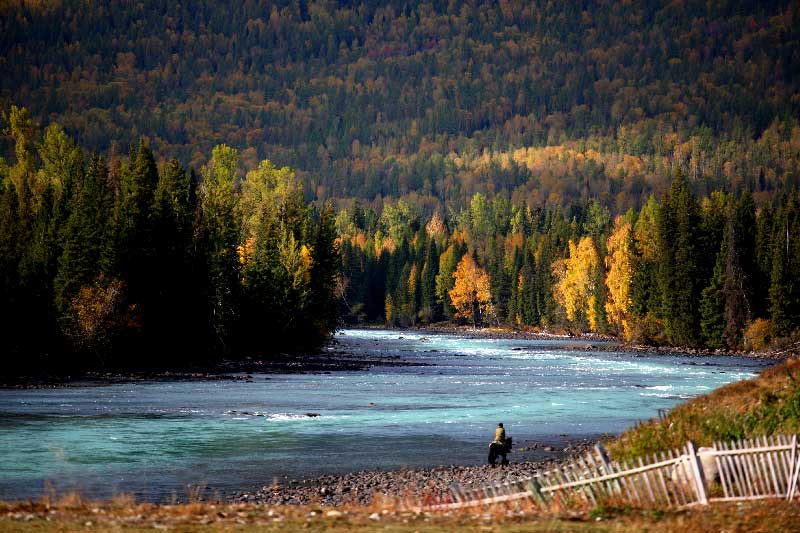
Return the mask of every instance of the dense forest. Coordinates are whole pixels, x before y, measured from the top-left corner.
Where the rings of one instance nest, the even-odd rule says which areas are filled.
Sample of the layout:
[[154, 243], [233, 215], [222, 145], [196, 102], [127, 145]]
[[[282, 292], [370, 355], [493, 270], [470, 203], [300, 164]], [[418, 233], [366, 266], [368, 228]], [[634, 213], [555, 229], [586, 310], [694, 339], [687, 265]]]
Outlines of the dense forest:
[[144, 139], [132, 144], [127, 157], [106, 159], [96, 154], [87, 154], [56, 124], [38, 134], [26, 110], [13, 106], [6, 117], [15, 143], [15, 163], [0, 167], [0, 322], [3, 328], [3, 373], [77, 371], [87, 368], [154, 368], [206, 363], [221, 356], [236, 357], [287, 350], [319, 348], [338, 324], [337, 282], [340, 262], [336, 240], [334, 212], [328, 204], [318, 210], [303, 201], [301, 189], [293, 171], [265, 160], [243, 177], [237, 175], [238, 151], [226, 145], [215, 146], [198, 176], [173, 158], [158, 167], [153, 151]]
[[0, 97], [5, 135], [0, 140], [2, 317], [11, 353], [30, 353], [55, 363], [64, 352], [90, 364], [178, 358], [319, 346], [341, 317], [346, 321], [413, 325], [445, 320], [621, 335], [625, 340], [712, 347], [760, 348], [800, 336], [800, 6], [794, 1], [759, 3], [741, 1], [457, 2], [261, 1], [225, 2], [9, 1], [0, 5]]
[[665, 191], [674, 170], [684, 171], [697, 194], [743, 186], [756, 179], [756, 202], [775, 188], [797, 186], [800, 106], [800, 9], [795, 1], [758, 3], [747, 1], [537, 2], [506, 0], [494, 2], [323, 1], [169, 2], [80, 1], [3, 1], [0, 19], [0, 97], [4, 106], [25, 105], [40, 124], [57, 122], [85, 148], [120, 155], [143, 134], [162, 158], [175, 157], [189, 168], [200, 168], [215, 144], [224, 143], [239, 150], [243, 168], [252, 169], [264, 158], [297, 169], [307, 200], [361, 198], [380, 211], [382, 198], [411, 195], [413, 202], [463, 209], [475, 192], [509, 194], [519, 203], [569, 206], [595, 197], [619, 214]]
[[436, 213], [428, 221], [422, 217], [420, 208], [402, 200], [376, 213], [359, 205], [339, 212], [336, 222], [341, 239], [347, 319], [407, 326], [449, 319], [484, 325], [503, 323], [552, 331], [612, 333], [627, 341], [719, 348], [765, 349], [773, 340], [784, 341], [797, 336], [800, 325], [800, 194], [796, 192], [776, 194], [771, 203], [758, 209], [750, 190], [737, 196], [720, 190], [700, 199], [695, 196], [686, 177], [678, 173], [661, 199], [651, 195], [640, 210], [632, 209], [613, 218], [609, 209], [596, 201], [569, 209], [517, 205], [498, 195], [492, 200], [477, 192], [468, 207], [449, 220]]

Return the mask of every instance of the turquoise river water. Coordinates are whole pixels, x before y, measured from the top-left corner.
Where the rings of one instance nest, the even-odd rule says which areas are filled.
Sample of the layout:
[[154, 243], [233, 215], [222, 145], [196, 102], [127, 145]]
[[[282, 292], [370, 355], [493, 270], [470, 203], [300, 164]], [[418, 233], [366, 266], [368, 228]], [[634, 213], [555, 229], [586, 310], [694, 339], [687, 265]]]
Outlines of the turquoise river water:
[[754, 377], [764, 364], [752, 359], [728, 357], [691, 357], [565, 350], [576, 341], [487, 339], [380, 330], [345, 330], [337, 333], [335, 350], [364, 355], [396, 356], [425, 366], [379, 366], [367, 371], [341, 371], [322, 374], [253, 375], [253, 381], [142, 382], [105, 386], [0, 391], [0, 499], [36, 498], [52, 487], [59, 492], [76, 489], [96, 498], [124, 492], [149, 500], [185, 499], [189, 486], [206, 487], [209, 492], [225, 495], [270, 484], [276, 477], [294, 479], [353, 470], [482, 463], [496, 423], [502, 421], [515, 440], [552, 440], [561, 436], [586, 437], [619, 432], [636, 420], [649, 418], [685, 399], [734, 381]]

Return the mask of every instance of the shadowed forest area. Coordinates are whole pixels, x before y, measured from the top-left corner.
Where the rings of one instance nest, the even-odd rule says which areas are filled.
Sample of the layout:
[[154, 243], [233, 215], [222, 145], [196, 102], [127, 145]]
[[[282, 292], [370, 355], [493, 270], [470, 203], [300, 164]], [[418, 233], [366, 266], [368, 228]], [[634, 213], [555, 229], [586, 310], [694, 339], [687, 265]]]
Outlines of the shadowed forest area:
[[501, 323], [552, 331], [612, 333], [628, 341], [721, 348], [765, 349], [798, 341], [800, 322], [800, 52], [798, 3], [702, 2], [358, 2], [130, 3], [67, 1], [57, 3], [10, 1], [0, 5], [0, 94], [4, 123], [0, 228], [3, 339], [14, 359], [28, 365], [130, 366], [318, 347], [341, 320], [405, 326], [455, 320], [476, 325]]
[[134, 144], [125, 160], [85, 154], [56, 124], [47, 128], [42, 138], [31, 135], [32, 126], [26, 110], [12, 107], [8, 118], [15, 145], [16, 164], [5, 169], [0, 206], [0, 320], [4, 328], [4, 372], [64, 372], [92, 368], [113, 369], [170, 367], [202, 364], [218, 358], [302, 349], [315, 350], [327, 340], [338, 321], [338, 300], [335, 293], [339, 265], [333, 211], [329, 204], [317, 209], [304, 202], [294, 173], [286, 167], [278, 169], [266, 160], [240, 180], [236, 172], [239, 151], [220, 144], [197, 175], [172, 158], [158, 169], [153, 152], [145, 141]]

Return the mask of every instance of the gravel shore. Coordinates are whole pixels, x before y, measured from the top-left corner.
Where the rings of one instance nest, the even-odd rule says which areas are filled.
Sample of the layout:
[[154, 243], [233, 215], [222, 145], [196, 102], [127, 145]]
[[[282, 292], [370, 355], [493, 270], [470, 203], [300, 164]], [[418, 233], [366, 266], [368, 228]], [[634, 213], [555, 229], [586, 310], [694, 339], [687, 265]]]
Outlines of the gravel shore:
[[281, 483], [277, 481], [256, 491], [238, 494], [231, 498], [235, 502], [275, 505], [299, 505], [316, 504], [330, 506], [349, 504], [365, 505], [371, 503], [376, 495], [418, 501], [427, 497], [438, 498], [448, 495], [452, 485], [456, 484], [464, 488], [517, 479], [530, 476], [537, 471], [547, 470], [569, 457], [586, 453], [600, 438], [569, 439], [562, 436], [549, 441], [515, 443], [515, 448], [509, 456], [510, 464], [504, 467], [484, 465], [450, 466], [384, 471], [361, 471], [338, 475], [328, 475], [305, 480], [297, 480]]

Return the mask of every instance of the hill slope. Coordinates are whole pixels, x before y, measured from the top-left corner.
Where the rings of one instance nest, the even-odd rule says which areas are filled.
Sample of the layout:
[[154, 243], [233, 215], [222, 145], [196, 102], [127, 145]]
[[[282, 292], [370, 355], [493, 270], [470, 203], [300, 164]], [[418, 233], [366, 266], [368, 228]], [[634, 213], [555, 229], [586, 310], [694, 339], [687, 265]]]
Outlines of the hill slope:
[[[242, 150], [242, 166], [253, 168], [264, 156], [302, 172], [308, 198], [359, 196], [368, 199], [418, 192], [440, 201], [462, 201], [477, 191], [509, 190], [533, 202], [569, 203], [572, 199], [603, 195], [623, 210], [651, 191], [660, 192], [671, 167], [681, 167], [691, 177], [711, 182], [707, 189], [759, 179], [762, 190], [797, 180], [800, 51], [797, 3], [778, 2], [763, 6], [745, 2], [585, 2], [583, 7], [557, 2], [481, 2], [472, 7], [451, 2], [242, 2], [139, 2], [65, 0], [59, 3], [3, 2], [0, 11], [1, 102], [27, 106], [44, 123], [59, 122], [84, 146], [121, 153], [142, 134], [151, 137], [156, 152], [199, 168], [214, 144], [224, 142]], [[521, 147], [556, 147], [551, 151], [513, 152]]]

